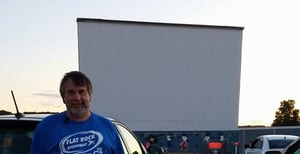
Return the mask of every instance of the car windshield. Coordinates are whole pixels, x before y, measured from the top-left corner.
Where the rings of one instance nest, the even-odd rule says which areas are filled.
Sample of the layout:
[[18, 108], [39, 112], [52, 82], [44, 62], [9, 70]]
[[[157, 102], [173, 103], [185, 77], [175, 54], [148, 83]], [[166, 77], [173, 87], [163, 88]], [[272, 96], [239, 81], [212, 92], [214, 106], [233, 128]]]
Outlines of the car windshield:
[[281, 140], [268, 140], [269, 144], [269, 148], [272, 149], [280, 148], [284, 148], [292, 142], [295, 140], [288, 139], [284, 140], [280, 139]]

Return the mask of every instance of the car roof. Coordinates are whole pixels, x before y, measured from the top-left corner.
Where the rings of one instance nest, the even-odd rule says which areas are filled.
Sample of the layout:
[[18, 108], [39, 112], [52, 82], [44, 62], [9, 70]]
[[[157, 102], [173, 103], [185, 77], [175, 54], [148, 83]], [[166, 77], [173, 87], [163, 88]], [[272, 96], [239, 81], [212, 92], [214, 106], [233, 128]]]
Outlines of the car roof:
[[[55, 114], [55, 113], [39, 113], [35, 114], [14, 114], [4, 115], [0, 115], [0, 120], [14, 120], [31, 121], [40, 121], [46, 117], [50, 115]], [[111, 117], [104, 117], [113, 122], [116, 122], [120, 123], [119, 121]]]
[[0, 120], [21, 120], [40, 121], [44, 118], [49, 115], [52, 115], [50, 114], [10, 114], [8, 115], [0, 115]]
[[269, 135], [262, 135], [256, 138], [265, 138], [269, 140], [282, 139], [296, 139], [300, 137], [295, 135], [291, 135], [277, 134], [271, 134]]

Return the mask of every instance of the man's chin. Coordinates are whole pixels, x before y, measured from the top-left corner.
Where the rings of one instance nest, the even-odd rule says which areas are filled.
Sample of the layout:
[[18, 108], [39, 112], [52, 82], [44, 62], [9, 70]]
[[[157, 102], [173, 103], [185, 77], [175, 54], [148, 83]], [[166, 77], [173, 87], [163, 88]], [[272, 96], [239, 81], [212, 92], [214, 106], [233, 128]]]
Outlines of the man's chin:
[[70, 110], [73, 115], [77, 117], [82, 117], [84, 115], [86, 115], [84, 114], [88, 111], [87, 110], [86, 108], [71, 108], [71, 110]]

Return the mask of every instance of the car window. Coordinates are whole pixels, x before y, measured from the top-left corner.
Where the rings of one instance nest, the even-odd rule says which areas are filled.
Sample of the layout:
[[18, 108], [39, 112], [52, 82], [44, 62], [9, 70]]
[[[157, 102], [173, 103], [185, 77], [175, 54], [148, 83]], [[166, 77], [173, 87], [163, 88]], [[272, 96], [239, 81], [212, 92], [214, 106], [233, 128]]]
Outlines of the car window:
[[134, 134], [133, 135], [131, 131], [130, 131], [124, 126], [120, 124], [116, 124], [116, 126], [118, 130], [119, 131], [123, 141], [126, 146], [129, 153], [131, 154], [135, 153], [133, 154], [143, 154], [143, 150], [140, 143], [138, 141]]
[[252, 145], [253, 148], [262, 149], [263, 145], [263, 141], [260, 139], [255, 140], [253, 143], [253, 147]]
[[28, 122], [30, 123], [25, 123], [21, 121], [1, 121], [0, 124], [1, 125], [0, 130], [0, 154], [12, 153], [13, 154], [29, 154], [30, 152], [30, 148], [33, 134], [35, 126], [35, 124]]
[[268, 140], [269, 144], [269, 148], [271, 149], [280, 148], [284, 148], [292, 142], [295, 140]]
[[284, 153], [287, 154], [300, 154], [300, 141], [299, 143], [300, 140], [299, 139], [293, 142], [289, 145], [288, 144], [287, 149], [285, 149]]

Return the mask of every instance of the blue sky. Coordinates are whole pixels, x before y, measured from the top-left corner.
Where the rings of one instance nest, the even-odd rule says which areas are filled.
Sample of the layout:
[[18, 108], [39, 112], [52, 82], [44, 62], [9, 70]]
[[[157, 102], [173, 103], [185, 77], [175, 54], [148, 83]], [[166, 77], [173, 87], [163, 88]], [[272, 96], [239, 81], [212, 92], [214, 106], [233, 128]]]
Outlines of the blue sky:
[[300, 34], [298, 19], [300, 13], [296, 0], [281, 1], [277, 0], [155, 0], [148, 1], [132, 0], [117, 0], [113, 1], [97, 0], [53, 0], [49, 1], [33, 0], [0, 0], [0, 68], [1, 72], [0, 81], [1, 102], [0, 109], [15, 112], [10, 90], [13, 90], [21, 111], [63, 111], [64, 107], [58, 92], [58, 86], [61, 78], [65, 72], [72, 70], [78, 70], [78, 51], [76, 18], [80, 17], [159, 22], [236, 26], [244, 27], [243, 38], [241, 83], [239, 124], [270, 124], [274, 118], [275, 112], [283, 100], [294, 99], [298, 109], [300, 105], [300, 97], [299, 48], [298, 41]]

